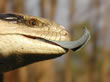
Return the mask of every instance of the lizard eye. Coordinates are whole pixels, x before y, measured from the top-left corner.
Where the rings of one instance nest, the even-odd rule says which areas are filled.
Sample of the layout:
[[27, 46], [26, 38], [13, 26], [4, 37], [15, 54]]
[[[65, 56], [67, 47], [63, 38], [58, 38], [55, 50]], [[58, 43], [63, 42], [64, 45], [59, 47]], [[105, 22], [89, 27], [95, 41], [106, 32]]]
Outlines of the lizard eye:
[[38, 25], [38, 20], [34, 19], [30, 19], [32, 20], [29, 20], [29, 24], [32, 25]]

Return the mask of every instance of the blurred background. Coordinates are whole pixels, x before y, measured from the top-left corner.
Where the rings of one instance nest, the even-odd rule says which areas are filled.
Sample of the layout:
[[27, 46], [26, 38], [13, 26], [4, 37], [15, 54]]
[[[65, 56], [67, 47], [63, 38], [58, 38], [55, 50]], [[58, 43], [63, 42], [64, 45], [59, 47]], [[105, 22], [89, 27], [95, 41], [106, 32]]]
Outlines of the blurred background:
[[85, 26], [90, 30], [91, 34], [91, 38], [86, 46], [79, 51], [77, 52], [71, 52], [71, 51], [65, 55], [55, 59], [44, 61], [37, 63], [9, 72], [5, 73], [5, 77], [4, 82], [110, 82], [110, 35], [110, 7], [110, 0], [0, 0], [0, 13], [7, 13], [11, 12], [22, 13], [35, 16], [40, 16], [46, 18], [50, 20], [53, 20], [59, 24], [63, 25], [68, 31], [72, 36], [73, 41], [74, 40], [79, 39], [83, 33], [82, 28], [84, 26]]

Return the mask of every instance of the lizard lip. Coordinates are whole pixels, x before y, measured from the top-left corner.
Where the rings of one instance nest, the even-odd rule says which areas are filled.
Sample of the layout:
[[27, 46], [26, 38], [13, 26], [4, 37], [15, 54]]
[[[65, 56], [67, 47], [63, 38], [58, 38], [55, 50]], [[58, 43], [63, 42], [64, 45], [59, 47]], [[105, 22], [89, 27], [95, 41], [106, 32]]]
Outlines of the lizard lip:
[[81, 48], [82, 46], [83, 48], [83, 45], [87, 43], [90, 38], [90, 34], [88, 30], [86, 29], [88, 28], [83, 27], [85, 28], [83, 28], [85, 32], [84, 33], [82, 37], [78, 40], [74, 41], [56, 41], [44, 39], [45, 38], [31, 36], [25, 35], [24, 36], [32, 39], [36, 39], [47, 43], [56, 45], [61, 47], [65, 49], [73, 49], [71, 50], [75, 51]]
[[[59, 46], [63, 48], [63, 47], [59, 45], [55, 42], [51, 40], [49, 40], [39, 37], [27, 35], [22, 35], [28, 38], [35, 39], [33, 40], [38, 40], [51, 44]], [[59, 40], [59, 42], [60, 42], [60, 41]]]

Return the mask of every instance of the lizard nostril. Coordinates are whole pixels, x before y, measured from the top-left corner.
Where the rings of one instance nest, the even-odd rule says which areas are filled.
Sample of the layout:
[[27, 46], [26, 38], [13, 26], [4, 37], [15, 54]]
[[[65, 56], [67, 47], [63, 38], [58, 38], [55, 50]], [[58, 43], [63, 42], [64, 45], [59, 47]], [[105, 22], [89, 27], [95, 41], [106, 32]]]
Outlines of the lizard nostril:
[[63, 36], [67, 36], [69, 34], [64, 30], [61, 32]]
[[66, 30], [63, 30], [61, 33], [63, 39], [67, 40], [65, 41], [71, 40], [71, 36], [69, 34]]
[[62, 35], [66, 36], [67, 34], [67, 32], [66, 32]]
[[63, 34], [62, 32], [63, 36], [64, 36], [68, 35], [67, 34], [65, 31]]

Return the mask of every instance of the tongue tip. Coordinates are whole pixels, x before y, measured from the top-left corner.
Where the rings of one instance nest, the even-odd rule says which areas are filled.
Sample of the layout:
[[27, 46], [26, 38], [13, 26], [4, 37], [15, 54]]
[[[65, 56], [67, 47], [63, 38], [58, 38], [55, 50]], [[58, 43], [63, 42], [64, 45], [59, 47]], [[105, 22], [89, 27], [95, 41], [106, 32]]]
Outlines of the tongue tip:
[[[86, 45], [90, 38], [91, 38], [90, 33], [86, 27], [84, 25], [83, 29], [85, 32], [83, 36], [81, 37], [82, 39], [82, 43], [78, 46], [72, 49], [74, 51], [78, 51], [79, 50]], [[81, 38], [80, 40], [76, 40], [79, 41], [81, 42]]]

